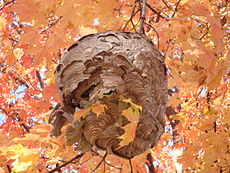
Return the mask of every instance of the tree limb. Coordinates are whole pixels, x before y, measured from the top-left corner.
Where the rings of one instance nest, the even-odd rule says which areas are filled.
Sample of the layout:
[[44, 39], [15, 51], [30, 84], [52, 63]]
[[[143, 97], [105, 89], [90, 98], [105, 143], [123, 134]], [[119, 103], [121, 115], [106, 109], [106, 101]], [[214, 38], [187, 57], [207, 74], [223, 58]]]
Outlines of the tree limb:
[[[146, 7], [147, 3], [146, 0], [141, 0], [140, 1], [140, 4], [143, 4], [141, 6], [141, 13], [140, 22], [139, 31], [137, 32], [142, 33], [144, 33], [144, 26], [145, 22], [144, 22], [146, 18], [145, 19], [146, 13]], [[142, 3], [141, 2], [142, 1]]]

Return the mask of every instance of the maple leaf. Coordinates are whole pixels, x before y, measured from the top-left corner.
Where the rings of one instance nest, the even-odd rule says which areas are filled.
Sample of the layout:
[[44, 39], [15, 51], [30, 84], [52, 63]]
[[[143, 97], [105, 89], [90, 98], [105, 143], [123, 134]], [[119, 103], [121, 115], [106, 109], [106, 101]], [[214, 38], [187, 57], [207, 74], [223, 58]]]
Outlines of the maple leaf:
[[106, 105], [100, 104], [93, 104], [91, 107], [92, 111], [97, 115], [97, 119], [98, 118], [100, 114], [105, 112], [105, 109], [108, 107]]

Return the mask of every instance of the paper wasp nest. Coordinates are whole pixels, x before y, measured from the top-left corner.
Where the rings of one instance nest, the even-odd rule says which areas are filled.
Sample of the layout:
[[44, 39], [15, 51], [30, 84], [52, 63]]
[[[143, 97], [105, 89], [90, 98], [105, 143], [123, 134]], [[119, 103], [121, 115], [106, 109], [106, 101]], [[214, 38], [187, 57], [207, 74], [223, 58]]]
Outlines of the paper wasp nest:
[[[167, 95], [167, 87], [166, 70], [164, 64], [164, 58], [149, 39], [143, 34], [134, 33], [119, 31], [110, 31], [106, 32], [88, 35], [83, 37], [67, 49], [60, 62], [57, 67], [55, 74], [56, 78], [56, 83], [62, 103], [60, 107], [56, 108], [51, 115], [52, 125], [53, 123], [52, 135], [59, 136], [61, 127], [68, 122], [72, 123], [74, 113], [80, 109], [87, 108], [94, 104], [101, 104], [106, 106], [105, 112], [97, 116], [94, 112], [89, 112], [85, 117], [78, 120], [72, 128], [71, 134], [75, 133], [78, 139], [76, 142], [82, 145], [90, 145], [125, 158], [131, 158], [142, 153], [156, 144], [164, 130], [165, 118], [164, 120]], [[142, 107], [135, 131], [135, 136], [132, 141], [122, 147], [120, 144], [122, 140], [121, 136], [125, 133], [124, 127], [132, 122], [121, 113], [128, 107], [130, 103], [125, 103], [120, 106], [120, 97], [131, 99], [131, 102]]]

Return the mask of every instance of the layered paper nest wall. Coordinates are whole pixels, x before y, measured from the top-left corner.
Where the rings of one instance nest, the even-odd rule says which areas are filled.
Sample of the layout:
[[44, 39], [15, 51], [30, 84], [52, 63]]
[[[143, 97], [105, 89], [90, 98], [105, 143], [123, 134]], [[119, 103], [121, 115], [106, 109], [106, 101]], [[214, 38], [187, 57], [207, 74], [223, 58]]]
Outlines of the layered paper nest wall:
[[[52, 131], [52, 135], [59, 136], [61, 127], [68, 122], [72, 122], [73, 118], [74, 112], [80, 109], [85, 108], [94, 103], [106, 105], [107, 109], [98, 117], [93, 113], [88, 114], [85, 118], [78, 121], [79, 128], [75, 128], [82, 134], [82, 138], [93, 146], [125, 158], [131, 158], [142, 153], [156, 144], [164, 130], [165, 118], [164, 120], [167, 95], [167, 87], [166, 70], [164, 64], [164, 58], [149, 39], [145, 35], [134, 33], [119, 31], [110, 31], [99, 33], [85, 36], [68, 48], [57, 67], [55, 74], [56, 78], [56, 83], [62, 103], [52, 114], [51, 118], [53, 126]], [[121, 96], [125, 98], [130, 98], [133, 103], [142, 107], [142, 111], [138, 123], [133, 141], [124, 146], [120, 146], [121, 137], [124, 133], [123, 127], [131, 123], [121, 112], [119, 106], [119, 99]], [[119, 120], [120, 125], [116, 125]]]

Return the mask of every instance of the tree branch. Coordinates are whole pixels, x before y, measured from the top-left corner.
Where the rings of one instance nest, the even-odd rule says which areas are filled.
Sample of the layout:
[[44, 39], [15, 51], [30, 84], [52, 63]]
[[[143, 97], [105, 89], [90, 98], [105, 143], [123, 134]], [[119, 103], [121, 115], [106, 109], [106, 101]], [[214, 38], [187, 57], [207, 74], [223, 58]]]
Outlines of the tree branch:
[[83, 153], [81, 154], [80, 154], [76, 156], [70, 160], [59, 166], [48, 172], [48, 173], [52, 173], [56, 171], [58, 171], [62, 168], [66, 166], [75, 160], [79, 159], [85, 154]]
[[145, 22], [144, 22], [146, 18], [145, 19], [146, 13], [146, 7], [147, 3], [146, 0], [140, 0], [141, 8], [141, 13], [140, 22], [139, 31], [137, 32], [142, 33], [144, 33], [144, 26]]
[[148, 167], [150, 173], [156, 173], [155, 168], [153, 164], [153, 159], [150, 153], [148, 153], [147, 157], [147, 161], [149, 162], [146, 163]]

